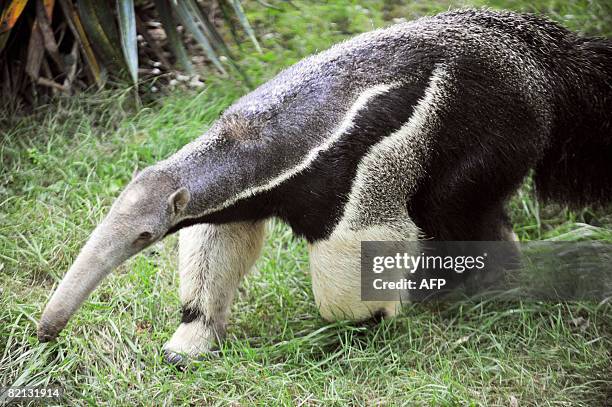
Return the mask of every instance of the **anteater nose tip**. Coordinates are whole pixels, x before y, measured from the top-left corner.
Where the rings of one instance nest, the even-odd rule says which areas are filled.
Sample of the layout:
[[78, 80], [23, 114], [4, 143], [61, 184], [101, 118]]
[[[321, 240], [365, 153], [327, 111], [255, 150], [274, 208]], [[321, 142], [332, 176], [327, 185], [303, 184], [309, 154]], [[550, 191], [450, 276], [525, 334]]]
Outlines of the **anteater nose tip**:
[[38, 339], [40, 343], [44, 343], [49, 342], [52, 340], [51, 336], [47, 335], [38, 335]]
[[44, 324], [39, 324], [38, 326], [37, 333], [37, 337], [39, 341], [39, 342], [43, 343], [51, 341], [57, 338], [57, 334], [46, 328]]
[[52, 335], [42, 332], [38, 332], [37, 335], [39, 342], [42, 343], [49, 342], [56, 338]]

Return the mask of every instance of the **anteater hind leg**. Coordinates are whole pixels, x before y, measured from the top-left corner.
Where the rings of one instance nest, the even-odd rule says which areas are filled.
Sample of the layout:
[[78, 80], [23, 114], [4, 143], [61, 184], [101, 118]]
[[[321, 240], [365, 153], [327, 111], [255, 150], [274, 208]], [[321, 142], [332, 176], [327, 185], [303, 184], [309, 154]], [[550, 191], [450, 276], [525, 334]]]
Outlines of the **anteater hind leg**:
[[167, 360], [172, 363], [180, 363], [183, 355], [193, 357], [206, 352], [223, 338], [231, 304], [242, 277], [247, 273], [259, 256], [264, 240], [265, 222], [243, 222], [221, 225], [201, 224], [180, 231], [179, 243], [180, 296], [183, 309], [182, 322], [170, 340], [164, 347]]
[[[436, 270], [430, 271], [428, 277], [435, 278], [445, 278], [447, 283], [446, 288], [450, 291], [463, 282], [467, 290], [467, 294], [477, 294], [489, 289], [500, 288], [506, 272], [516, 267], [520, 258], [520, 254], [517, 235], [513, 232], [511, 223], [502, 203], [489, 208], [477, 208], [474, 204], [461, 208], [456, 199], [452, 208], [441, 208], [437, 210], [432, 210], [432, 216], [427, 223], [421, 223], [420, 227], [424, 235], [430, 239], [430, 245], [435, 249], [436, 241], [457, 242], [483, 242], [482, 244], [474, 243], [469, 244], [474, 256], [486, 254], [485, 268], [479, 271], [459, 274]], [[435, 215], [445, 213], [452, 215], [444, 217]], [[459, 247], [460, 243], [451, 244], [451, 247]], [[426, 248], [424, 252], [428, 253], [430, 249]]]

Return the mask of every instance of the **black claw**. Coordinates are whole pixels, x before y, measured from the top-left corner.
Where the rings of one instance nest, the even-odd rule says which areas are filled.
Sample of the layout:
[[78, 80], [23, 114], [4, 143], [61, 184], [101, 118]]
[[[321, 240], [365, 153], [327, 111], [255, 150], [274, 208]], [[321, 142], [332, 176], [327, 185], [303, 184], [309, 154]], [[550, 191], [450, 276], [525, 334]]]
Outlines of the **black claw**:
[[169, 364], [173, 365], [180, 370], [184, 370], [188, 366], [190, 361], [195, 362], [200, 362], [220, 357], [221, 355], [221, 350], [212, 350], [201, 354], [197, 357], [193, 358], [186, 355], [182, 355], [178, 353], [165, 349], [164, 350], [164, 361]]
[[166, 362], [177, 367], [184, 367], [186, 360], [186, 358], [175, 352], [164, 350], [164, 358], [165, 362]]

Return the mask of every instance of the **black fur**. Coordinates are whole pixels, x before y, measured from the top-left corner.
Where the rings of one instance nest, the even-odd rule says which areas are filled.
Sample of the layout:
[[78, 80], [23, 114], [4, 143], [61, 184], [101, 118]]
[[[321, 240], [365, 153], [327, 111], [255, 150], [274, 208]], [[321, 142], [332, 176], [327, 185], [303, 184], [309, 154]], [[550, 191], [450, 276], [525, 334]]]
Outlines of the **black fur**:
[[542, 198], [569, 204], [574, 207], [589, 205], [607, 205], [612, 199], [612, 40], [596, 38], [572, 38], [570, 42], [565, 44], [567, 57], [558, 62], [557, 69], [560, 73], [559, 89], [557, 94], [556, 115], [557, 120], [553, 129], [552, 141], [543, 158], [538, 164], [535, 174], [535, 179], [538, 193]]
[[497, 72], [485, 63], [466, 56], [459, 56], [454, 73], [455, 105], [444, 110], [441, 120], [442, 124], [431, 148], [431, 155], [426, 164], [425, 175], [419, 182], [417, 190], [408, 203], [409, 213], [426, 238], [441, 240], [500, 240], [504, 239], [502, 227], [508, 224], [504, 209], [504, 204], [538, 160], [547, 130], [540, 125], [535, 114], [523, 95], [509, 84], [505, 84]]
[[199, 309], [192, 307], [184, 306], [182, 310], [182, 314], [181, 321], [183, 323], [190, 323], [196, 320], [202, 321], [202, 323], [207, 324], [207, 318], [203, 315]]

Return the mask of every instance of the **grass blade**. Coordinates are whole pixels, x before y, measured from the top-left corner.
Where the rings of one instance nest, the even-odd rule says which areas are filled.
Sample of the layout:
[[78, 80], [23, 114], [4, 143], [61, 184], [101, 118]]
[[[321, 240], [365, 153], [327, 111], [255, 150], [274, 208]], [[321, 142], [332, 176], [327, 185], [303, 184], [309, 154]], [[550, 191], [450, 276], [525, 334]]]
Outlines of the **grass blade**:
[[138, 62], [137, 35], [135, 15], [134, 4], [133, 0], [118, 0], [117, 5], [120, 24], [119, 23], [122, 49], [133, 83], [136, 84], [138, 79]]
[[194, 73], [194, 70], [176, 28], [176, 23], [173, 17], [172, 12], [167, 2], [169, 0], [155, 0], [155, 4], [167, 38], [168, 44], [181, 67], [190, 75]]
[[227, 74], [211, 44], [194, 17], [194, 15], [190, 13], [190, 9], [186, 5], [187, 1], [172, 2], [172, 4], [183, 24], [192, 34], [198, 42], [201, 45], [207, 56], [222, 74]]
[[255, 35], [254, 31], [251, 26], [245, 14], [241, 4], [239, 0], [228, 0], [232, 6], [241, 24], [249, 37], [253, 43], [256, 49], [260, 53], [262, 53], [262, 50]]

